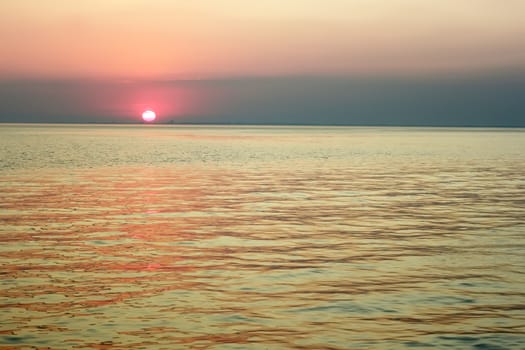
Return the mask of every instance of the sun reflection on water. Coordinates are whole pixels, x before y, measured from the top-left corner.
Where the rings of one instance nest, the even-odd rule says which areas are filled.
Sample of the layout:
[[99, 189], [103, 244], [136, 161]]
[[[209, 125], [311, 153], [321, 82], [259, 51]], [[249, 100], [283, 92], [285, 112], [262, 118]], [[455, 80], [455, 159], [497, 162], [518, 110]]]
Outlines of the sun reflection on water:
[[[408, 147], [401, 146], [394, 155], [373, 150], [372, 155], [359, 155], [362, 140], [355, 134], [320, 130], [261, 135], [250, 141], [225, 128], [218, 131], [171, 131], [174, 138], [149, 139], [149, 133], [134, 142], [154, 142], [164, 160], [163, 147], [170, 147], [179, 160], [185, 157], [187, 139], [200, 155], [206, 147], [219, 148], [233, 158], [228, 162], [210, 156], [189, 162], [159, 160], [150, 154], [124, 153], [116, 164], [106, 146], [123, 147], [124, 139], [110, 142], [94, 128], [82, 142], [100, 137], [94, 147], [108, 165], [77, 166], [40, 168], [37, 176], [26, 169], [24, 159], [2, 172], [0, 213], [1, 303], [0, 342], [16, 348], [25, 346], [109, 349], [132, 348], [288, 348], [317, 349], [437, 347], [523, 348], [524, 248], [525, 186], [523, 162], [502, 145], [500, 158], [482, 152], [458, 154], [449, 134], [437, 135], [446, 138], [449, 145], [408, 132], [398, 135], [378, 133], [388, 139], [414, 142]], [[290, 157], [285, 163], [267, 155], [280, 148], [280, 157]], [[317, 146], [309, 148], [311, 137], [319, 138]], [[150, 156], [150, 165], [140, 161]]]

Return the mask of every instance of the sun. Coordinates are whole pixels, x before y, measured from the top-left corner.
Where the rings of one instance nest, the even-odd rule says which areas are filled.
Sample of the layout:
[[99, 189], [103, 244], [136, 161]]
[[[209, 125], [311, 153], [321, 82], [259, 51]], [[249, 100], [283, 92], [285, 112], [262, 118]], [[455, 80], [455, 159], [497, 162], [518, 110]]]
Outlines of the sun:
[[150, 110], [147, 110], [142, 113], [142, 118], [144, 122], [153, 122], [156, 118], [156, 114], [154, 111]]

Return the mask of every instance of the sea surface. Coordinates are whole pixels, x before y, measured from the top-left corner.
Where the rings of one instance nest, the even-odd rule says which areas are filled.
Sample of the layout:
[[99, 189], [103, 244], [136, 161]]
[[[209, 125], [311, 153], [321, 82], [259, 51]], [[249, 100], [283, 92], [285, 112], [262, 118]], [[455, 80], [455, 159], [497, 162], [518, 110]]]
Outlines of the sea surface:
[[525, 349], [525, 129], [310, 127], [132, 125], [29, 125], [0, 124], [0, 348], [5, 349], [378, 349]]

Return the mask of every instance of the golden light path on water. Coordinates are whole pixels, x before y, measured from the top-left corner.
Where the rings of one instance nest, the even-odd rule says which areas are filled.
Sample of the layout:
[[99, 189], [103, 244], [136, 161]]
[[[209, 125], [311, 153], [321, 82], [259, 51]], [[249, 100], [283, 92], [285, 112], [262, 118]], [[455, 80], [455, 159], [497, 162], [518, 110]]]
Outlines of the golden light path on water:
[[0, 343], [9, 348], [81, 348], [104, 349], [144, 348], [183, 349], [377, 349], [426, 348], [519, 349], [525, 347], [525, 237], [525, 134], [523, 130], [385, 128], [100, 126], [4, 125], [0, 127]]

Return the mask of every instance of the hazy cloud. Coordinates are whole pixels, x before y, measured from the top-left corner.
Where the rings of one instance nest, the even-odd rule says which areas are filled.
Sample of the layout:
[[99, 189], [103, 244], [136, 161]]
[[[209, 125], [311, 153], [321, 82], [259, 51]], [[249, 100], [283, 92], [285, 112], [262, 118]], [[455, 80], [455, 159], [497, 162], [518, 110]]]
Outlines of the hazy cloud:
[[496, 126], [525, 126], [525, 74], [499, 74], [478, 76], [455, 76], [416, 78], [302, 77], [253, 78], [187, 81], [91, 81], [73, 80], [65, 81], [31, 80], [5, 81], [0, 84], [0, 122], [139, 122], [141, 111], [147, 108], [157, 110], [160, 122], [207, 123], [291, 124], [396, 125], [459, 125]]

